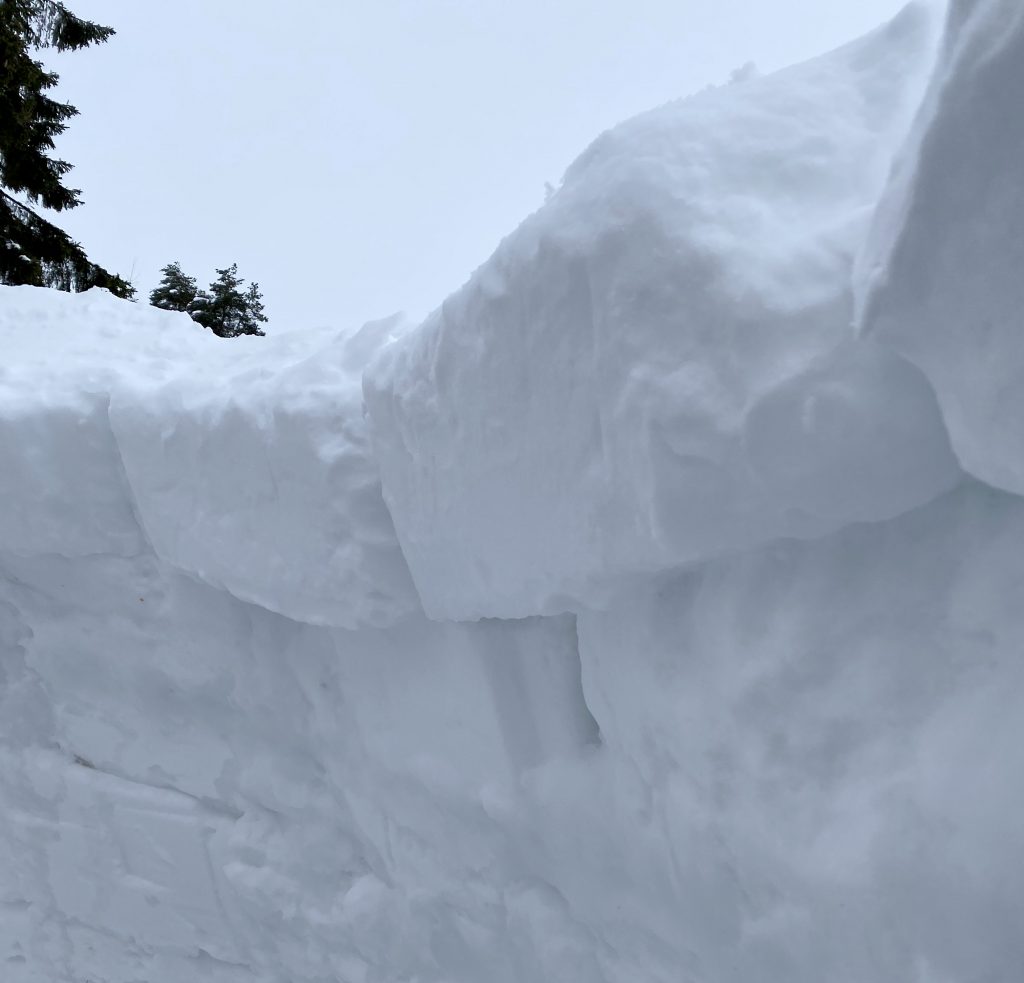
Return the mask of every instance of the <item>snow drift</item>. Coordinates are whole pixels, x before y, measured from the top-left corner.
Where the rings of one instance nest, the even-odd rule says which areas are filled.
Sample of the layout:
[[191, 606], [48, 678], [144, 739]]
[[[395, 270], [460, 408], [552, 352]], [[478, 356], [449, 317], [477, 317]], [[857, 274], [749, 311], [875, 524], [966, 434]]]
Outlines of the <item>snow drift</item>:
[[[222, 342], [182, 317], [92, 294], [0, 289], [0, 493], [0, 968], [10, 983], [178, 983], [182, 980], [380, 983], [681, 983], [1017, 983], [1024, 960], [1024, 835], [1024, 694], [1020, 465], [1012, 425], [1018, 350], [1010, 319], [1017, 288], [1010, 262], [1016, 130], [993, 80], [1012, 86], [1024, 42], [1015, 8], [993, 1], [954, 5], [941, 47], [934, 15], [913, 7], [875, 34], [802, 67], [708, 91], [632, 120], [599, 138], [570, 169], [560, 190], [427, 322]], [[982, 169], [963, 165], [977, 138], [993, 142]]]
[[427, 614], [444, 618], [516, 617], [603, 602], [626, 580], [787, 535], [817, 536], [852, 521], [890, 517], [933, 496], [955, 480], [956, 469], [932, 392], [912, 368], [885, 350], [850, 344], [850, 268], [931, 59], [931, 26], [925, 10], [911, 7], [884, 29], [827, 57], [769, 77], [714, 89], [631, 120], [599, 138], [570, 169], [555, 197], [502, 243], [495, 255], [418, 330], [387, 350], [366, 377], [366, 396], [386, 498]]

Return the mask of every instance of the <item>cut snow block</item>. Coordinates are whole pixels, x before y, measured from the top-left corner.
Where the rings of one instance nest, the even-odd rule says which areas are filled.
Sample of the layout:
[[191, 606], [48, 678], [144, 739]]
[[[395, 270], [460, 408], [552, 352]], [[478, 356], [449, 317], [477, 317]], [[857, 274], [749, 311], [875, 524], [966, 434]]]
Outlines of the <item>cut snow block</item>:
[[168, 315], [159, 311], [148, 323], [151, 330], [136, 333], [129, 345], [124, 343], [138, 324], [138, 308], [100, 290], [74, 295], [31, 287], [1, 287], [0, 292], [0, 332], [5, 350], [0, 372], [0, 551], [61, 554], [71, 556], [105, 553], [130, 556], [144, 547], [108, 418], [110, 389], [132, 358], [157, 357], [171, 327]]
[[135, 517], [116, 442], [110, 428], [107, 393], [73, 393], [51, 391], [29, 401], [0, 399], [0, 550], [31, 554], [45, 553], [78, 556], [94, 554], [132, 555], [144, 548], [144, 538]]
[[363, 416], [360, 376], [366, 360], [401, 328], [398, 317], [371, 323], [356, 332], [305, 331], [273, 337], [220, 339], [184, 315], [126, 302], [98, 290], [76, 295], [29, 287], [0, 288], [0, 327], [9, 357], [0, 371], [0, 551], [25, 555], [134, 555], [150, 550], [187, 573], [249, 601], [301, 621], [349, 628], [390, 624], [421, 609], [383, 498]]
[[143, 395], [125, 388], [112, 402], [111, 417], [142, 522], [156, 554], [170, 563], [242, 599], [303, 622], [349, 628], [391, 625], [421, 608], [382, 496], [377, 466], [370, 452], [360, 386], [361, 359], [374, 338], [386, 336], [394, 321], [370, 324], [356, 335], [311, 345], [305, 341], [283, 358], [270, 346], [260, 358], [237, 364], [215, 363], [221, 375], [214, 381], [209, 370], [189, 379], [181, 377]]
[[1024, 151], [1024, 7], [1016, 0], [959, 0], [952, 5], [941, 62], [919, 118], [877, 214], [875, 226], [859, 265], [859, 290], [864, 307], [859, 323], [864, 334], [898, 351], [922, 368], [936, 391], [956, 453], [964, 468], [986, 482], [1019, 493], [1024, 492], [1024, 187], [1021, 176]]
[[852, 311], [850, 270], [897, 145], [905, 133], [933, 61], [932, 16], [913, 6], [886, 27], [825, 57], [772, 76], [722, 86], [644, 114], [603, 135], [574, 163], [554, 197], [501, 244], [492, 258], [421, 327], [384, 350], [365, 375], [364, 391], [388, 506], [426, 611], [434, 618], [518, 617], [601, 604], [630, 578], [784, 536], [818, 536], [851, 521], [890, 517], [946, 489], [958, 475], [929, 386], [890, 353], [849, 344]]

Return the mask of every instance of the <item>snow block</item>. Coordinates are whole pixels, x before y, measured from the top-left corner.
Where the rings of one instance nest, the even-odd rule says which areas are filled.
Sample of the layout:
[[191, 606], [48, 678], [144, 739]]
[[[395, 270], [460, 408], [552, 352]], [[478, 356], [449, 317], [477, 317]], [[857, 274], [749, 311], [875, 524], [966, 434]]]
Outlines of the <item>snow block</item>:
[[266, 351], [234, 363], [215, 361], [216, 377], [208, 368], [142, 394], [126, 386], [112, 402], [111, 417], [140, 516], [154, 550], [165, 560], [240, 598], [308, 623], [346, 627], [389, 625], [421, 609], [383, 498], [363, 416], [360, 377], [365, 347], [388, 335], [395, 322], [370, 323], [353, 337], [311, 344], [308, 338], [266, 346]]
[[896, 350], [922, 368], [936, 391], [957, 457], [965, 469], [986, 482], [1019, 493], [1024, 492], [1024, 281], [1024, 185], [1020, 179], [1024, 153], [1024, 8], [1015, 0], [959, 0], [952, 5], [942, 59], [921, 114], [880, 207], [874, 229], [859, 266], [862, 333]]
[[266, 338], [220, 339], [182, 315], [121, 301], [100, 290], [77, 296], [22, 286], [0, 290], [0, 326], [10, 358], [0, 372], [0, 492], [6, 505], [0, 517], [0, 551], [34, 554], [133, 556], [150, 548], [179, 569], [252, 602], [303, 621], [347, 627], [390, 624], [421, 609], [383, 498], [363, 416], [360, 378], [365, 361], [400, 327], [397, 319], [369, 323], [356, 333], [301, 332]]
[[138, 309], [100, 291], [74, 296], [28, 287], [4, 287], [0, 292], [0, 335], [4, 342], [4, 360], [0, 370], [0, 549], [27, 553], [133, 555], [143, 547], [144, 539], [132, 508], [131, 497], [110, 425], [108, 409], [111, 389], [129, 359], [158, 362], [174, 349], [170, 334], [181, 330], [179, 318], [156, 311], [149, 320], [150, 331], [137, 335], [134, 354], [122, 343], [138, 326]]
[[[890, 517], [947, 489], [958, 473], [929, 387], [891, 355], [850, 345], [852, 260], [887, 174], [892, 149], [903, 136], [932, 62], [932, 18], [914, 6], [878, 32], [823, 58], [769, 77], [731, 84], [647, 113], [604, 134], [573, 164], [555, 196], [501, 244], [494, 256], [422, 326], [385, 350], [365, 376], [364, 391], [388, 506], [427, 613], [436, 618], [517, 617], [601, 604], [631, 578], [783, 536], [818, 536], [854, 520]], [[799, 477], [784, 459], [800, 446]]]

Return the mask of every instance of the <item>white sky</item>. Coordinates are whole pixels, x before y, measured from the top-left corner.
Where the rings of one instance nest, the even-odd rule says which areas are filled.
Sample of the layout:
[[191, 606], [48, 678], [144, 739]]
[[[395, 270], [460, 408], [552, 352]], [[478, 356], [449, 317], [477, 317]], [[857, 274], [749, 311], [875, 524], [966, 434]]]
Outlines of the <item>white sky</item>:
[[724, 79], [748, 60], [765, 72], [820, 54], [880, 24], [902, 6], [900, 0], [367, 0], [290, 0], [69, 0], [73, 11], [119, 31], [105, 46], [46, 60], [62, 74], [58, 95], [81, 109], [57, 150], [76, 166], [68, 181], [83, 190], [84, 205], [57, 218], [97, 262], [132, 278], [144, 299], [165, 263], [176, 259], [205, 286], [216, 267], [238, 262], [241, 275], [261, 283], [273, 332], [310, 325], [353, 326], [401, 309], [416, 317], [427, 312], [464, 281], [513, 227], [543, 201], [545, 181], [556, 185], [567, 166], [598, 133], [626, 117]]

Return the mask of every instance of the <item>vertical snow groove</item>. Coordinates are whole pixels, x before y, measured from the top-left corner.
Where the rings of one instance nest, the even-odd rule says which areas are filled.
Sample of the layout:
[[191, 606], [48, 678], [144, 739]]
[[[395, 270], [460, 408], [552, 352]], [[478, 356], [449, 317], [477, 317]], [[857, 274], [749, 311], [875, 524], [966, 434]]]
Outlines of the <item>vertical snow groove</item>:
[[140, 538], [144, 548], [141, 552], [147, 552], [156, 556], [156, 551], [151, 537], [146, 527], [137, 495], [130, 479], [126, 465], [120, 439], [114, 424], [111, 410], [112, 394], [108, 394], [105, 399], [105, 408], [107, 423], [116, 457], [116, 463], [118, 470], [118, 479], [124, 491], [125, 500], [138, 528]]
[[477, 630], [486, 636], [480, 646], [486, 679], [491, 690], [499, 726], [513, 769], [521, 770], [537, 766], [553, 757], [575, 754], [583, 748], [600, 743], [600, 730], [584, 696], [576, 619], [574, 615], [560, 615], [554, 617], [525, 619], [521, 621], [483, 620]]
[[603, 745], [603, 737], [600, 725], [588, 701], [583, 675], [583, 668], [578, 626], [578, 615], [572, 614], [571, 622], [574, 656], [574, 668], [578, 694], [580, 718], [587, 737], [584, 744], [596, 747]]

